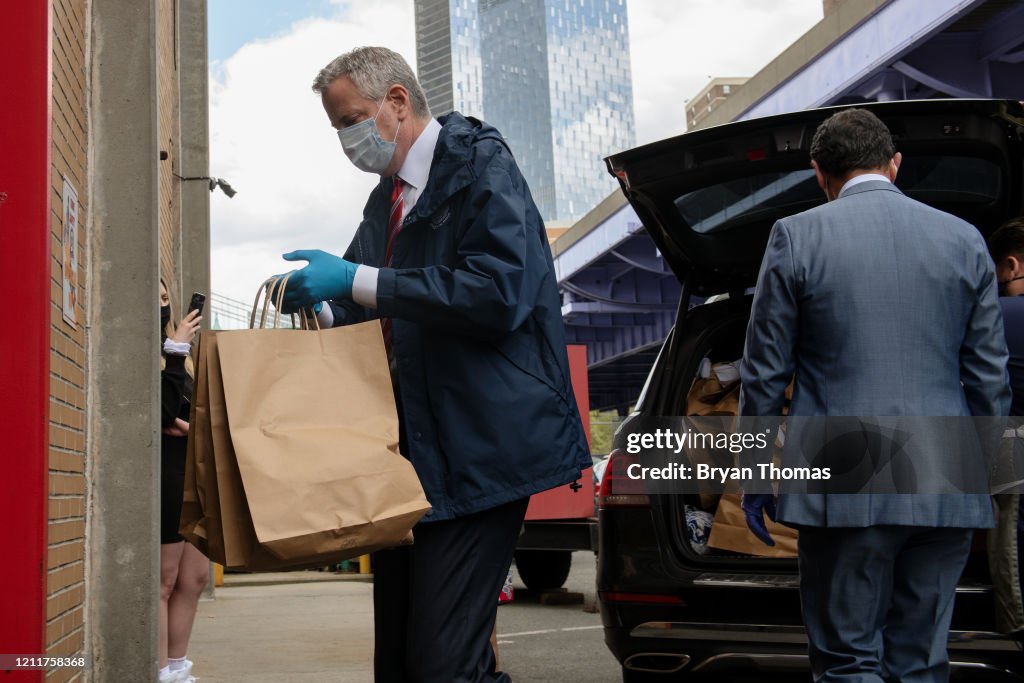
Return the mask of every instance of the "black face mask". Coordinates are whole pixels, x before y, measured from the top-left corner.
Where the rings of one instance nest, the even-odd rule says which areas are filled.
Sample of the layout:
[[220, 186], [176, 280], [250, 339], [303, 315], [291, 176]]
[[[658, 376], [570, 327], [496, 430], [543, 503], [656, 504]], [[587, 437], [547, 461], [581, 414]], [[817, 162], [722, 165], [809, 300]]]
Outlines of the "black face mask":
[[169, 324], [170, 320], [170, 305], [160, 306], [161, 325], [161, 329], [165, 328]]
[[1020, 276], [1013, 277], [1005, 281], [997, 282], [998, 288], [998, 292], [1000, 296], [1007, 296], [1007, 290], [1009, 283], [1019, 280], [1024, 279], [1024, 275], [1018, 275]]

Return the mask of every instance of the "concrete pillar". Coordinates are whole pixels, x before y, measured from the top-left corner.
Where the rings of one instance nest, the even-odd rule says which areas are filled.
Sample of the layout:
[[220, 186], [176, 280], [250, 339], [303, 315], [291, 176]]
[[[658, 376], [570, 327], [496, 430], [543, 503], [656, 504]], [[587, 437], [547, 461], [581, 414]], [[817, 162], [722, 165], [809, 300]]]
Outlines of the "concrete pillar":
[[[207, 0], [180, 0], [179, 13], [180, 59], [179, 63], [181, 152], [180, 175], [186, 177], [209, 176], [209, 125], [207, 35]], [[186, 306], [193, 291], [210, 294], [210, 192], [206, 181], [182, 181], [181, 200], [182, 241], [181, 245], [183, 301]], [[208, 330], [209, 315], [202, 326]]]
[[156, 19], [155, 0], [91, 0], [89, 121], [92, 198], [89, 264], [89, 404], [87, 453], [89, 490], [87, 572], [87, 650], [95, 659], [88, 680], [115, 683], [155, 680], [158, 654], [159, 443], [158, 194]]
[[[207, 0], [180, 0], [179, 13], [179, 56], [180, 176], [186, 177], [209, 176], [208, 50], [207, 45]], [[181, 262], [182, 302], [187, 306], [192, 292], [203, 292], [208, 298], [204, 313], [203, 329], [208, 330], [211, 322], [210, 241], [210, 192], [206, 181], [181, 181]], [[204, 597], [214, 598], [214, 571], [211, 565], [210, 580], [204, 592]]]

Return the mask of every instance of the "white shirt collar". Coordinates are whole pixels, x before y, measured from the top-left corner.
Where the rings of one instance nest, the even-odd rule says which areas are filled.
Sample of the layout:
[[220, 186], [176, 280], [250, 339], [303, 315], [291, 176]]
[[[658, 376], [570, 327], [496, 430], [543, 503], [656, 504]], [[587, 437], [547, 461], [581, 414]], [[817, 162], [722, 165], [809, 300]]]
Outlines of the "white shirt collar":
[[397, 175], [408, 185], [417, 190], [422, 190], [426, 185], [429, 175], [435, 148], [442, 126], [432, 118], [410, 148], [402, 165]]
[[861, 183], [872, 181], [883, 181], [887, 183], [891, 182], [887, 177], [881, 174], [873, 173], [868, 173], [855, 176], [846, 182], [840, 191], [839, 196], [841, 196], [849, 189]]

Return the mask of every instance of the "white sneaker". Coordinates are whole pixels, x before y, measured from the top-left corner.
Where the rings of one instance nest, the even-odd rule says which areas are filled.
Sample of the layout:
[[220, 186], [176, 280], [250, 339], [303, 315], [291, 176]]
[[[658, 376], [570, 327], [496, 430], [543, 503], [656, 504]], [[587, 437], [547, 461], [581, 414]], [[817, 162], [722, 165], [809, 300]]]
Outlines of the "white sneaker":
[[190, 675], [194, 664], [191, 660], [186, 659], [184, 668], [180, 669], [176, 672], [180, 677], [176, 683], [195, 683], [198, 679], [197, 677]]
[[171, 671], [159, 678], [159, 683], [196, 683], [198, 678], [190, 674], [193, 666], [193, 661], [186, 660], [185, 667], [176, 671]]

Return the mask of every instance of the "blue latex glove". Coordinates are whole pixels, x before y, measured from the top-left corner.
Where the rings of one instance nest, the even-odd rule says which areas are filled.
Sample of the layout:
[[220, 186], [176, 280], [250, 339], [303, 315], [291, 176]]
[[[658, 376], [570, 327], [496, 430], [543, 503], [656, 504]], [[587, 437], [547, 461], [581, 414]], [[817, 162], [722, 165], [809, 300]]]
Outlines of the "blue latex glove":
[[741, 501], [741, 507], [744, 512], [748, 527], [755, 536], [765, 544], [773, 547], [775, 543], [767, 529], [764, 520], [765, 512], [773, 522], [776, 517], [775, 497], [771, 494], [743, 494]]
[[283, 299], [282, 313], [294, 313], [302, 309], [307, 309], [325, 300], [351, 297], [352, 285], [357, 265], [321, 250], [299, 250], [282, 255], [284, 259], [290, 261], [308, 261], [308, 265], [294, 272], [287, 283]]
[[[276, 292], [277, 288], [276, 285], [270, 285], [267, 295], [272, 304], [276, 305]], [[312, 306], [313, 313], [319, 315], [323, 309], [325, 302], [321, 301]], [[286, 275], [295, 273], [298, 271], [289, 271], [289, 273], [273, 275], [272, 278], [282, 278]], [[299, 311], [287, 311], [291, 313]]]

